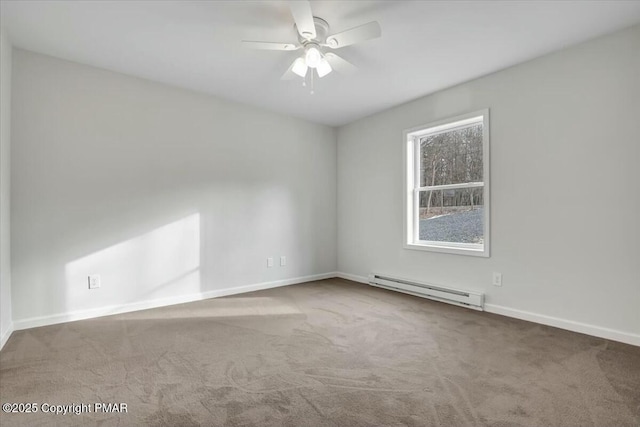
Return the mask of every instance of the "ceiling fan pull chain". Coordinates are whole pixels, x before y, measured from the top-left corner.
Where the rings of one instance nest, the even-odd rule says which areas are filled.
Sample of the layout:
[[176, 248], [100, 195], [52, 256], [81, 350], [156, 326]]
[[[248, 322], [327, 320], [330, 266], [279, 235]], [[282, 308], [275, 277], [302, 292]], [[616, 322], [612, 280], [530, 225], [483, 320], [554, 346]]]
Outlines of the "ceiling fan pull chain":
[[311, 77], [310, 75], [311, 83], [311, 89], [310, 94], [313, 95], [314, 93], [314, 69], [311, 69]]

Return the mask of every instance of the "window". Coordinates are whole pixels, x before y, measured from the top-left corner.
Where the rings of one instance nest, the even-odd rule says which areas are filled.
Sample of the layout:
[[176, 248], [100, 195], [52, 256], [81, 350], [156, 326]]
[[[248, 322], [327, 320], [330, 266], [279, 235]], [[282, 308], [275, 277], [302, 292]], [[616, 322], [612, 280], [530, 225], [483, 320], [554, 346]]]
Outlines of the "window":
[[404, 131], [405, 193], [404, 248], [489, 257], [489, 252], [489, 114], [488, 109]]

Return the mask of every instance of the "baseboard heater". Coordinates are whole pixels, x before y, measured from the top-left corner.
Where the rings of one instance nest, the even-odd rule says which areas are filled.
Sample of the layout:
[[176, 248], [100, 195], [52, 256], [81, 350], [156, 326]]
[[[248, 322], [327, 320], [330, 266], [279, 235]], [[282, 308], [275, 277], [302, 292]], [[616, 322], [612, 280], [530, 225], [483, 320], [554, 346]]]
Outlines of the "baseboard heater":
[[379, 275], [373, 273], [369, 275], [369, 284], [378, 287], [393, 290], [425, 298], [469, 308], [476, 310], [483, 311], [484, 298], [484, 294], [466, 290], [452, 289], [416, 281]]

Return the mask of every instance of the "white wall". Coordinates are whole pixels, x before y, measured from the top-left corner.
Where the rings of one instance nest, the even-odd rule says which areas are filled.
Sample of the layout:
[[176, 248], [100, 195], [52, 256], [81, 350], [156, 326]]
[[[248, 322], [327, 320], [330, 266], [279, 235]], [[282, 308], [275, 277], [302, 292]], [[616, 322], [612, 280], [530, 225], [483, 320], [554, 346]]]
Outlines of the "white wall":
[[[433, 283], [484, 290], [492, 310], [564, 326], [573, 324], [573, 328], [640, 344], [640, 94], [640, 25], [618, 33], [597, 39], [437, 93], [338, 128], [338, 271], [362, 277], [373, 271], [429, 281]], [[489, 107], [491, 120], [492, 252], [490, 259], [402, 249], [402, 129]], [[491, 286], [491, 271], [503, 272], [503, 288]]]
[[[336, 271], [336, 134], [332, 128], [236, 104], [189, 91], [16, 49], [14, 53], [12, 160], [13, 311], [16, 328], [37, 324], [34, 318], [85, 310], [104, 313], [110, 309], [157, 299], [167, 302], [202, 293], [210, 296], [240, 289], [244, 286]], [[87, 274], [101, 274], [102, 288], [87, 290]], [[276, 267], [266, 268], [267, 256], [276, 257]], [[287, 256], [287, 267], [279, 267], [279, 255]]]
[[12, 327], [11, 287], [10, 253], [10, 159], [11, 85], [12, 51], [12, 46], [4, 33], [0, 31], [0, 349], [4, 344], [11, 333]]
[[[640, 26], [628, 29], [417, 100], [338, 129], [337, 167], [335, 130], [152, 82], [19, 50], [14, 51], [12, 139], [12, 262], [13, 318], [20, 327], [66, 318], [60, 314], [84, 310], [107, 310], [161, 298], [175, 299], [248, 289], [246, 285], [317, 275], [338, 270], [358, 277], [376, 271], [486, 291], [489, 309], [545, 322], [569, 325], [596, 334], [606, 331], [635, 342], [640, 336], [640, 227], [637, 219], [640, 208], [640, 120]], [[491, 108], [492, 190], [492, 256], [488, 259], [415, 251], [402, 249], [401, 134], [403, 129], [486, 107]], [[3, 37], [2, 62], [2, 186], [7, 182], [8, 118], [8, 51]], [[6, 274], [6, 192], [2, 192], [2, 329], [10, 318]], [[88, 291], [85, 276], [94, 273], [102, 275], [102, 289]], [[492, 270], [504, 273], [504, 287], [490, 286]], [[336, 258], [336, 174], [338, 181], [338, 264]], [[276, 257], [276, 268], [266, 269], [265, 257]], [[287, 267], [277, 267], [278, 256], [288, 255]]]

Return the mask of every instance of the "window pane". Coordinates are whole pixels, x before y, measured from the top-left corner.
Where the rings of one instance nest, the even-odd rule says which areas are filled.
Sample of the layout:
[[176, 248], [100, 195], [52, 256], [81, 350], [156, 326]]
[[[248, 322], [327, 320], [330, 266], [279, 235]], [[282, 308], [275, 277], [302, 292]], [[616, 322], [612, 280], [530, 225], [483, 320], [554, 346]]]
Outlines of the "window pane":
[[483, 181], [483, 126], [481, 122], [461, 129], [457, 129], [434, 135], [422, 137], [419, 142], [420, 146], [420, 187], [429, 186]]
[[419, 240], [423, 240], [443, 242], [470, 243], [484, 243], [484, 200], [483, 195], [484, 191], [482, 187], [469, 188], [450, 190], [421, 191], [419, 201]]

